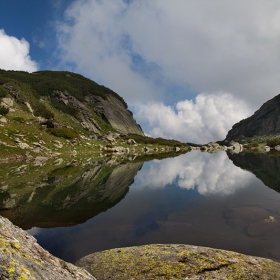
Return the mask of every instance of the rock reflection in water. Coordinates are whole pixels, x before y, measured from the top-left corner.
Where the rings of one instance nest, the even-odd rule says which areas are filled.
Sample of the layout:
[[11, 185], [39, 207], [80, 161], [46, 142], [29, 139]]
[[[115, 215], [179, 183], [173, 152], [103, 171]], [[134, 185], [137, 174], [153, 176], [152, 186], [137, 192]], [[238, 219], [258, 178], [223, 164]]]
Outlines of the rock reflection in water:
[[[8, 218], [15, 224], [24, 229], [28, 229], [32, 227], [51, 227], [72, 226], [83, 222], [112, 207], [124, 198], [134, 180], [135, 175], [142, 168], [142, 162], [138, 163], [126, 163], [114, 165], [110, 160], [82, 165], [73, 162], [62, 167], [53, 167], [44, 174], [36, 171], [38, 169], [30, 170], [30, 174], [26, 173], [18, 175], [18, 172], [23, 170], [22, 165], [11, 168], [8, 170], [20, 179], [15, 182], [7, 178], [0, 194], [0, 198], [1, 202], [0, 206], [1, 210], [0, 214]], [[46, 171], [47, 167], [42, 170]]]
[[232, 154], [228, 153], [228, 157], [232, 160], [235, 165], [241, 168], [249, 171], [253, 173], [258, 178], [267, 186], [279, 192], [280, 192], [280, 158], [279, 154], [275, 154], [278, 156], [275, 156], [273, 152], [268, 153], [248, 153]]
[[[226, 153], [207, 154], [197, 151], [176, 157], [162, 160], [155, 160], [139, 164], [120, 166], [119, 181], [112, 180], [113, 186], [121, 184], [121, 177], [125, 177], [128, 186], [130, 181], [129, 191], [123, 199], [113, 207], [81, 224], [71, 227], [46, 229], [34, 228], [30, 231], [37, 239], [40, 244], [56, 256], [72, 262], [84, 256], [93, 252], [114, 248], [155, 243], [182, 243], [231, 250], [247, 254], [270, 258], [280, 261], [280, 194], [267, 187], [251, 173], [235, 166], [228, 158]], [[64, 204], [56, 204], [59, 209], [67, 211], [67, 207], [75, 204], [75, 200], [68, 200], [73, 203], [68, 204], [66, 192], [61, 192]], [[105, 171], [101, 181], [107, 182], [115, 167], [109, 172]], [[77, 179], [86, 184], [91, 182], [91, 174]], [[90, 195], [85, 186], [79, 194]], [[56, 176], [49, 176], [49, 183], [55, 182]], [[269, 221], [268, 216], [273, 216], [274, 220]], [[133, 174], [137, 174], [132, 184]], [[60, 199], [60, 193], [56, 193], [56, 197]], [[119, 188], [112, 190], [114, 194]]]

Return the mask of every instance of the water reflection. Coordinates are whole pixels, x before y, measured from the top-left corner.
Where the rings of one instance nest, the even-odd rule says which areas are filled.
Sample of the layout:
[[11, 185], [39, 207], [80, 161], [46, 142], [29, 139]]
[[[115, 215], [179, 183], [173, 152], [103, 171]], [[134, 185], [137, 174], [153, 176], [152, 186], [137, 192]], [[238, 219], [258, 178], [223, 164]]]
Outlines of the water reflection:
[[194, 151], [187, 155], [162, 161], [154, 161], [145, 172], [141, 172], [137, 177], [137, 181], [136, 185], [139, 187], [147, 186], [150, 188], [163, 188], [167, 185], [176, 183], [179, 187], [187, 189], [196, 189], [200, 195], [226, 195], [233, 194], [237, 189], [246, 187], [249, 181], [253, 177], [249, 173], [235, 167], [232, 162], [228, 160], [227, 154], [223, 152], [212, 154], [202, 153], [198, 151]]
[[[280, 195], [267, 187], [252, 174], [237, 167], [228, 159], [226, 154], [222, 152], [211, 155], [198, 152], [192, 152], [181, 156], [160, 161], [156, 160], [144, 163], [143, 167], [137, 174], [126, 196], [117, 204], [113, 207], [82, 224], [67, 228], [46, 229], [34, 228], [29, 232], [34, 234], [41, 245], [56, 255], [68, 261], [74, 261], [92, 252], [113, 248], [154, 243], [183, 243], [231, 250], [247, 254], [271, 258], [280, 261], [280, 246], [279, 242], [280, 230]], [[272, 216], [277, 220], [271, 223], [267, 222], [267, 216]]]
[[28, 229], [35, 226], [48, 228], [52, 227], [71, 226], [81, 223], [112, 207], [124, 198], [134, 180], [135, 175], [142, 166], [143, 162], [133, 163], [131, 162], [118, 164], [108, 159], [101, 162], [87, 162], [85, 165], [76, 161], [71, 161], [61, 166], [53, 166], [51, 162], [43, 167], [36, 167], [20, 163], [7, 168], [10, 178], [2, 178], [2, 184], [0, 196], [0, 214], [8, 218], [15, 224], [24, 229]]
[[228, 157], [232, 160], [235, 165], [240, 167], [243, 169], [248, 170], [254, 174], [258, 178], [267, 186], [279, 192], [280, 192], [280, 157], [279, 153], [272, 152], [268, 153], [254, 153], [228, 154]]

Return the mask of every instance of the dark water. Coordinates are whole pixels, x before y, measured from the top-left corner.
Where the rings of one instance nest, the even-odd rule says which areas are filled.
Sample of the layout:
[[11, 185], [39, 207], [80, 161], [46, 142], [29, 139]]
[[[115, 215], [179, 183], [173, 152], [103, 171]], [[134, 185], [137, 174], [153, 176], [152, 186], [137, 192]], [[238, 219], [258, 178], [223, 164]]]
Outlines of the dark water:
[[[45, 220], [59, 220], [59, 215], [64, 215], [68, 210], [77, 213], [72, 223], [76, 225], [70, 227], [70, 220], [66, 227], [60, 226], [53, 228], [42, 228], [38, 227], [42, 221], [28, 231], [38, 239], [38, 243], [55, 255], [67, 261], [73, 262], [90, 253], [112, 248], [157, 243], [181, 243], [198, 245], [235, 251], [256, 256], [265, 257], [280, 261], [280, 194], [267, 186], [252, 173], [235, 166], [224, 152], [209, 154], [194, 151], [174, 158], [147, 162], [136, 168], [133, 176], [137, 173], [133, 181], [129, 179], [128, 186], [124, 188], [116, 202], [110, 204], [105, 212], [95, 210], [95, 203], [84, 199], [83, 206], [88, 202], [94, 217], [77, 224], [80, 216], [88, 210], [79, 206], [76, 211], [70, 208], [50, 210], [51, 215]], [[117, 189], [122, 179], [127, 180], [128, 174], [114, 171], [119, 175], [118, 180], [111, 184], [106, 178], [107, 189], [112, 185]], [[267, 216], [274, 216], [276, 222], [266, 222]], [[96, 191], [87, 196], [97, 197]], [[83, 184], [83, 192], [87, 191]], [[128, 166], [123, 166], [126, 171]], [[102, 190], [103, 195], [107, 190]]]

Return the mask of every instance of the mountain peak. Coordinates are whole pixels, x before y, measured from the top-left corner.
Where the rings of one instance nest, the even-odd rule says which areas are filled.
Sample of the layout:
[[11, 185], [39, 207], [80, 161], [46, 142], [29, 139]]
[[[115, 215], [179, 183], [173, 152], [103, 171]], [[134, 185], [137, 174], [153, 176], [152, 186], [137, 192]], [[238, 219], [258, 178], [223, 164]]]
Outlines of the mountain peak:
[[248, 118], [242, 120], [234, 125], [227, 135], [225, 140], [229, 140], [236, 139], [242, 137], [265, 136], [272, 136], [280, 133], [280, 94], [270, 100], [264, 103], [253, 115]]

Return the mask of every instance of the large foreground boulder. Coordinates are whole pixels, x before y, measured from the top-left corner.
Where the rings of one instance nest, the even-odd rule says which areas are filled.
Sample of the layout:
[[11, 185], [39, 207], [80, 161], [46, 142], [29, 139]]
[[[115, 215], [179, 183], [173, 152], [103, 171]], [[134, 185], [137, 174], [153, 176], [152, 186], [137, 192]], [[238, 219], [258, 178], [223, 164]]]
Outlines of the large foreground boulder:
[[261, 279], [264, 280], [274, 280], [279, 279], [280, 273], [280, 264], [271, 260], [249, 256], [233, 252], [196, 246], [184, 245], [150, 245], [109, 250], [89, 255], [81, 259], [76, 263], [77, 267], [55, 257], [38, 245], [35, 238], [31, 236], [26, 232], [15, 226], [8, 220], [0, 216], [0, 279], [7, 280], [13, 280], [17, 279], [24, 280], [49, 280], [74, 280], [131, 279], [151, 280], [154, 279], [177, 279], [192, 280], [196, 279], [203, 280], [209, 279], [222, 280], [238, 279], [247, 280]]
[[15, 226], [8, 220], [0, 216], [0, 279], [3, 279], [38, 280], [48, 279], [53, 280], [78, 280], [82, 279], [85, 280], [96, 279], [85, 270], [59, 259], [55, 257], [38, 245], [36, 239], [21, 229]]
[[85, 268], [95, 276], [99, 280], [108, 279], [135, 279], [147, 280], [158, 279], [176, 279], [193, 280], [197, 279], [201, 280], [212, 279], [218, 280], [225, 279], [232, 279], [253, 280], [255, 279], [270, 280], [280, 279], [280, 264], [270, 260], [257, 257], [248, 256], [233, 252], [210, 248], [186, 245], [148, 245], [144, 246], [108, 250], [91, 254], [79, 260], [76, 265]]

